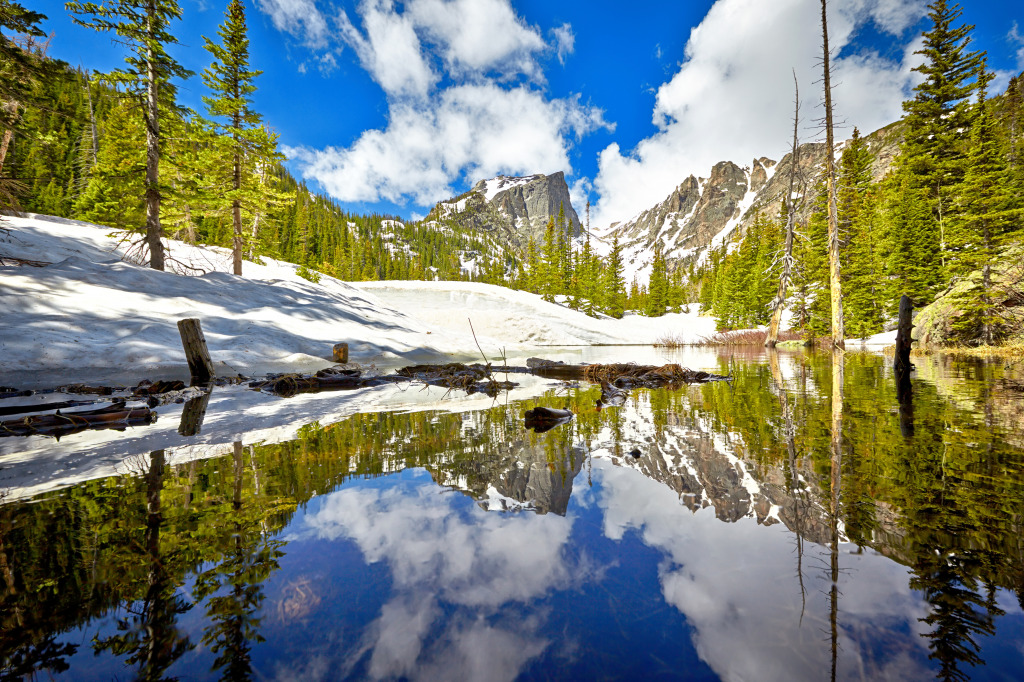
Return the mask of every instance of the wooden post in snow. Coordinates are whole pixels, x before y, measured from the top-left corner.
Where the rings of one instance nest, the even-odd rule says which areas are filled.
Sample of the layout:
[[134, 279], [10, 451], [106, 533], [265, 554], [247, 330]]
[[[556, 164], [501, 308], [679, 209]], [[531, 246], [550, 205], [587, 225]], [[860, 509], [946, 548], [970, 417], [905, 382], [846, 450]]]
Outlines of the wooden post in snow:
[[214, 369], [201, 328], [200, 320], [195, 318], [182, 319], [177, 323], [192, 378], [193, 383], [205, 383], [214, 377]]
[[344, 364], [348, 362], [349, 354], [349, 348], [348, 343], [338, 343], [333, 346], [333, 360], [337, 363]]

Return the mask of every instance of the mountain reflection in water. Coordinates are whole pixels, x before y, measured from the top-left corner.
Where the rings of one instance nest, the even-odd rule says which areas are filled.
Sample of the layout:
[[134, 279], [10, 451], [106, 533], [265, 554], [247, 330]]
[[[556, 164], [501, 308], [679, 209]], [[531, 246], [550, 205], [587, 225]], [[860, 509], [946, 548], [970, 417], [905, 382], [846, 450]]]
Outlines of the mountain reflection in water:
[[[468, 412], [360, 413], [332, 425], [306, 425], [295, 442], [235, 446], [229, 456], [170, 465], [165, 451], [135, 454], [131, 472], [0, 506], [0, 651], [3, 680], [32, 675], [70, 679], [480, 679], [630, 677], [701, 679], [1003, 679], [1015, 676], [1024, 659], [1024, 528], [1024, 403], [1019, 374], [1004, 364], [918, 358], [912, 414], [900, 413], [891, 373], [881, 356], [847, 355], [723, 356], [718, 370], [734, 380], [679, 390], [633, 391], [622, 406], [595, 410], [601, 387], [563, 388], [533, 400]], [[573, 410], [573, 421], [541, 435], [524, 430], [521, 414], [536, 404]]]

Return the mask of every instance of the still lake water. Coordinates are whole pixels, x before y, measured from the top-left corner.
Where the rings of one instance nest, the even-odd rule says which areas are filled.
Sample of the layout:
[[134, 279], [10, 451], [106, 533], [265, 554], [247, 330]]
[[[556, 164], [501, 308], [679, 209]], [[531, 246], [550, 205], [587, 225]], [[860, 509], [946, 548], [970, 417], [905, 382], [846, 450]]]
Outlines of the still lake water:
[[[886, 358], [848, 352], [840, 365], [828, 354], [721, 355], [706, 369], [732, 375], [732, 382], [632, 392], [623, 407], [595, 409], [601, 390], [586, 383], [476, 410], [365, 413], [302, 427], [296, 440], [269, 444], [240, 442], [225, 456], [174, 463], [164, 450], [132, 453], [123, 472], [26, 499], [13, 494], [0, 504], [0, 678], [91, 680], [578, 679], [814, 680], [831, 679], [1020, 679], [1024, 659], [1024, 371], [1009, 364], [918, 357], [912, 406], [900, 408]], [[571, 409], [573, 422], [539, 434], [524, 430], [522, 413], [536, 404]]]

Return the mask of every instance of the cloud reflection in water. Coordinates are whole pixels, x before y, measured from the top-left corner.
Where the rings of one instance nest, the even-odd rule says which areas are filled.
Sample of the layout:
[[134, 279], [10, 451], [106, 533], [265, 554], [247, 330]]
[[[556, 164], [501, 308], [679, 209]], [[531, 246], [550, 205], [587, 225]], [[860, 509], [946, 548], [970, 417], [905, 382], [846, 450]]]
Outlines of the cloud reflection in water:
[[539, 635], [544, 615], [521, 608], [528, 602], [571, 584], [571, 572], [563, 552], [573, 524], [568, 519], [552, 515], [490, 513], [458, 503], [458, 498], [434, 488], [404, 484], [387, 489], [348, 488], [328, 496], [316, 512], [306, 517], [306, 525], [321, 539], [347, 538], [358, 545], [368, 563], [385, 563], [393, 578], [392, 595], [375, 621], [366, 629], [360, 648], [348, 659], [349, 670], [369, 653], [368, 674], [374, 678], [407, 677], [411, 679], [514, 679], [528, 662], [545, 652], [551, 642]]

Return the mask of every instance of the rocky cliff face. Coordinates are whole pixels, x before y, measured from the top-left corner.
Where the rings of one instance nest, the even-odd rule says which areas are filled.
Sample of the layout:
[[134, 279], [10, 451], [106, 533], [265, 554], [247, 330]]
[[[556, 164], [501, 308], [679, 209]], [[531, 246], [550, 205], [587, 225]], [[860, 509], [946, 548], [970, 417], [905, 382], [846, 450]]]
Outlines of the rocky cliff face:
[[[615, 223], [599, 233], [606, 247], [616, 236], [623, 248], [627, 280], [635, 276], [642, 284], [647, 280], [655, 247], [660, 244], [672, 268], [703, 261], [710, 250], [745, 232], [759, 212], [769, 217], [778, 216], [789, 189], [790, 174], [794, 167], [793, 154], [786, 154], [779, 163], [765, 157], [752, 160], [751, 164], [742, 168], [727, 160], [716, 164], [707, 178], [688, 177], [662, 202], [622, 223]], [[823, 174], [826, 146], [822, 143], [805, 143], [799, 147], [796, 165], [796, 194], [803, 199], [798, 208], [798, 220], [806, 220], [813, 208], [816, 188]], [[872, 171], [876, 180], [887, 174], [898, 151], [900, 140], [898, 125], [892, 125], [865, 138], [874, 157]]]
[[571, 203], [569, 191], [562, 171], [548, 175], [536, 175], [521, 177], [502, 176], [477, 182], [469, 192], [453, 199], [438, 203], [427, 216], [426, 221], [434, 221], [441, 226], [453, 224], [492, 233], [521, 251], [531, 237], [538, 242], [542, 240], [549, 219], [557, 217], [560, 209], [564, 209], [567, 230], [574, 237], [581, 235], [582, 227], [579, 218]]
[[527, 510], [540, 514], [551, 513], [562, 516], [566, 514], [572, 493], [574, 480], [581, 471], [587, 454], [584, 450], [567, 442], [558, 444], [551, 451], [543, 442], [532, 443], [524, 439], [515, 439], [493, 453], [486, 454], [478, 453], [472, 462], [466, 462], [457, 470], [440, 467], [430, 469], [431, 474], [438, 483], [461, 491], [473, 498], [486, 511], [514, 511]]

